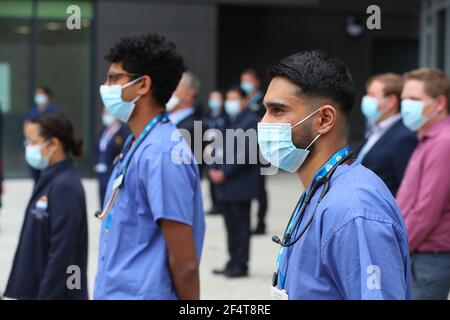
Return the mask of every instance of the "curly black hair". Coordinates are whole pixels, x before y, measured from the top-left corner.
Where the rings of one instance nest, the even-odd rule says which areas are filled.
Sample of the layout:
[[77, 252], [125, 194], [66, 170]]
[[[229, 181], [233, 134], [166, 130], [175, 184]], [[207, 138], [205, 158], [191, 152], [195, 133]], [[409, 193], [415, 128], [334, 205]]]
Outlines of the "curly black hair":
[[337, 58], [319, 50], [311, 50], [307, 51], [302, 51], [282, 59], [269, 70], [269, 77], [272, 78], [279, 76], [284, 77], [295, 83], [299, 88], [297, 95], [312, 99], [316, 98], [329, 99], [341, 110], [344, 115], [348, 118], [353, 107], [355, 96], [353, 82], [349, 69], [341, 60]]
[[124, 37], [112, 47], [104, 58], [111, 63], [122, 63], [123, 67], [127, 72], [139, 75], [148, 75], [152, 80], [152, 85], [151, 92], [155, 100], [160, 104], [165, 105], [176, 88], [186, 68], [182, 57], [176, 50], [175, 44], [156, 34], [149, 34], [145, 35]]

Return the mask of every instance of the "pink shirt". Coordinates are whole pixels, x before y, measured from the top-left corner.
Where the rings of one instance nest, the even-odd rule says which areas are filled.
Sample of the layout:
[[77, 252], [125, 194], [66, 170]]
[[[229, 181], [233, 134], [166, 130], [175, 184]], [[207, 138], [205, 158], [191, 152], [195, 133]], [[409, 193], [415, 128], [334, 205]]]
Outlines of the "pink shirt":
[[404, 216], [406, 227], [408, 233], [410, 252], [418, 251], [423, 252], [450, 252], [450, 115], [448, 117], [436, 123], [423, 134], [419, 136], [419, 144], [410, 159], [401, 185], [397, 194], [397, 202]]

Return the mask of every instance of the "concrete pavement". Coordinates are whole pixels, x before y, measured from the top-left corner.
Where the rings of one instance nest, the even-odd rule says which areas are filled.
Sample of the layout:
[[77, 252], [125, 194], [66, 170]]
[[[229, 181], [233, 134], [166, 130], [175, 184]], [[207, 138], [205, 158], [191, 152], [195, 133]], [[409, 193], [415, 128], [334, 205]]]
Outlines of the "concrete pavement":
[[[269, 201], [269, 210], [267, 219], [268, 233], [264, 236], [253, 236], [251, 242], [251, 259], [249, 267], [250, 276], [246, 278], [230, 279], [212, 274], [212, 269], [222, 267], [227, 260], [226, 237], [223, 217], [219, 215], [206, 216], [206, 222], [207, 226], [203, 254], [201, 264], [201, 299], [270, 299], [270, 286], [279, 247], [270, 240], [273, 234], [282, 235], [291, 212], [302, 190], [295, 175], [280, 174], [268, 177], [267, 182]], [[25, 209], [32, 191], [32, 181], [26, 179], [4, 181], [5, 192], [3, 196], [3, 207], [0, 212], [0, 292], [5, 289], [22, 225]], [[97, 184], [95, 180], [87, 179], [83, 181], [87, 199], [89, 231], [89, 246], [88, 279], [91, 298], [97, 265], [99, 222], [93, 215], [99, 207], [97, 196]], [[205, 211], [209, 208], [210, 199], [207, 184], [203, 181]], [[252, 206], [252, 222], [256, 224], [256, 202]]]

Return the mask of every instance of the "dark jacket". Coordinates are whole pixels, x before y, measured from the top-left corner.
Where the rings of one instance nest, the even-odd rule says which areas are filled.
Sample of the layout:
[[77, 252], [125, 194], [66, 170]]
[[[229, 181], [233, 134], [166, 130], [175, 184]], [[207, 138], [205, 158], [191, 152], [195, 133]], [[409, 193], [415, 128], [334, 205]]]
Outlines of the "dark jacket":
[[[88, 299], [87, 276], [88, 232], [85, 199], [84, 191], [79, 177], [74, 167], [72, 160], [64, 160], [44, 170], [35, 187], [30, 201], [27, 207], [20, 238], [6, 290], [4, 296], [19, 299]], [[70, 265], [79, 267], [81, 289], [69, 289], [67, 285], [77, 283], [72, 276], [77, 274], [68, 268]]]
[[248, 108], [257, 114], [260, 119], [262, 119], [265, 113], [265, 110], [263, 102], [265, 94], [261, 91], [258, 91], [254, 96], [249, 99], [249, 103]]
[[214, 115], [210, 110], [204, 117], [203, 119], [204, 125], [206, 129], [214, 129], [223, 130], [225, 126], [225, 120], [226, 118], [223, 112], [216, 115]]
[[[416, 134], [405, 127], [400, 118], [392, 127], [387, 130], [384, 134], [373, 146], [367, 153], [362, 160], [362, 164], [380, 177], [394, 196], [395, 196], [400, 185], [409, 160], [418, 143]], [[359, 149], [358, 154], [366, 142], [365, 140]]]
[[[179, 129], [183, 129], [181, 131], [191, 148], [193, 154], [198, 165], [199, 171], [201, 175], [204, 167], [202, 159], [203, 151], [206, 144], [203, 140], [203, 134], [206, 130], [206, 127], [203, 121], [203, 114], [202, 105], [198, 102], [194, 107], [194, 112], [190, 115], [184, 119], [179, 122], [176, 126]], [[198, 120], [197, 130], [195, 130], [196, 127], [194, 123]], [[190, 134], [187, 137], [185, 130]], [[197, 140], [197, 144], [193, 143]], [[198, 151], [196, 149], [198, 145]]]
[[106, 129], [107, 128], [103, 128], [99, 135], [97, 139], [96, 146], [96, 167], [100, 164], [106, 165], [105, 166], [106, 171], [102, 172], [99, 172], [96, 170], [97, 179], [99, 183], [99, 189], [100, 199], [102, 203], [105, 196], [108, 183], [114, 166], [113, 164], [116, 157], [122, 150], [124, 144], [131, 132], [127, 125], [121, 124], [120, 128], [115, 134], [109, 141], [105, 150], [102, 152], [99, 147], [101, 138]]
[[[215, 190], [219, 201], [234, 202], [249, 201], [258, 197], [258, 188], [260, 176], [260, 168], [258, 162], [254, 163], [249, 162], [250, 153], [256, 152], [252, 147], [257, 148], [256, 133], [257, 124], [259, 120], [257, 115], [252, 111], [247, 108], [234, 119], [227, 118], [225, 129], [233, 129], [231, 130], [241, 129], [245, 132], [249, 129], [254, 132], [254, 137], [255, 141], [250, 142], [248, 137], [245, 140], [245, 144], [240, 144], [239, 140], [234, 135], [234, 150], [227, 148], [227, 145], [232, 142], [227, 141], [227, 136], [226, 132], [223, 133], [224, 141], [223, 164], [218, 164], [213, 167], [223, 170], [226, 178], [224, 184], [215, 185]], [[234, 159], [232, 164], [226, 164], [227, 152], [234, 152], [230, 157]], [[246, 160], [243, 164], [238, 162], [238, 158]], [[257, 153], [251, 155], [258, 161]]]

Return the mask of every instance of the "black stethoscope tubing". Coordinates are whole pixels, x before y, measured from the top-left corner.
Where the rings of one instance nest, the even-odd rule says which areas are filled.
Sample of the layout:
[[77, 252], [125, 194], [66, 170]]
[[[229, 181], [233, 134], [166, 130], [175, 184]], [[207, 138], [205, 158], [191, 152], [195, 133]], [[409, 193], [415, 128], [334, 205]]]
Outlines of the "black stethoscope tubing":
[[[350, 152], [347, 155], [337, 162], [335, 166], [322, 178], [314, 184], [302, 203], [294, 225], [288, 233], [289, 226], [295, 215], [296, 210], [293, 211], [284, 232], [283, 241], [277, 236], [272, 236], [272, 241], [284, 247], [289, 247], [294, 245], [302, 236], [306, 231], [312, 222], [315, 216], [318, 206], [329, 190], [331, 178], [337, 167], [342, 164], [351, 159], [354, 153]], [[304, 228], [302, 230], [295, 238], [292, 242], [290, 242], [292, 235], [295, 231], [302, 219], [302, 218], [306, 211], [306, 209], [313, 197], [317, 191], [322, 185], [324, 185], [312, 215], [306, 223]], [[300, 198], [295, 208], [297, 208], [303, 198]]]

